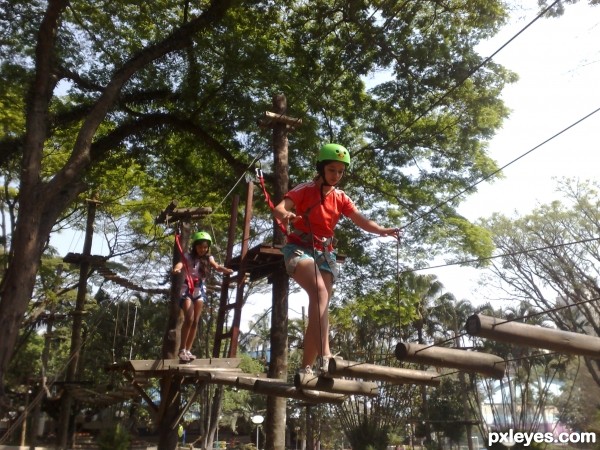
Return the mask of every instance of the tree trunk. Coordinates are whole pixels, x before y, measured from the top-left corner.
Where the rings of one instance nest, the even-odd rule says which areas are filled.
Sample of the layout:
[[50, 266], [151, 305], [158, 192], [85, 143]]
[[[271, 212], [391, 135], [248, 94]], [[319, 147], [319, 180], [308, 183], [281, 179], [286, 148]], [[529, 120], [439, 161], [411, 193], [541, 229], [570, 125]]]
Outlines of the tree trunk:
[[39, 29], [35, 58], [35, 75], [29, 95], [20, 182], [19, 205], [16, 227], [11, 244], [9, 265], [0, 288], [0, 395], [4, 394], [4, 378], [18, 334], [21, 322], [32, 294], [41, 257], [52, 228], [60, 215], [84, 188], [80, 183], [85, 173], [94, 163], [102, 158], [102, 152], [110, 149], [92, 151], [92, 142], [98, 128], [118, 98], [122, 88], [132, 75], [157, 59], [171, 52], [193, 45], [189, 37], [219, 22], [233, 4], [233, 0], [213, 0], [200, 16], [177, 29], [163, 41], [148, 46], [136, 54], [115, 70], [112, 78], [94, 104], [82, 124], [67, 163], [47, 182], [41, 182], [41, 164], [44, 145], [47, 137], [48, 117], [48, 106], [58, 79], [55, 66], [56, 58], [55, 46], [61, 15], [68, 4], [68, 0], [48, 0], [45, 14]]
[[42, 201], [37, 201], [35, 194], [30, 196], [20, 195], [20, 203], [28, 206], [19, 208], [18, 219], [18, 225], [13, 235], [11, 260], [3, 281], [0, 302], [0, 393], [4, 393], [4, 375], [8, 367], [19, 332], [19, 328], [31, 298], [40, 261], [51, 229], [63, 208], [64, 202], [51, 201], [54, 197], [51, 194]]

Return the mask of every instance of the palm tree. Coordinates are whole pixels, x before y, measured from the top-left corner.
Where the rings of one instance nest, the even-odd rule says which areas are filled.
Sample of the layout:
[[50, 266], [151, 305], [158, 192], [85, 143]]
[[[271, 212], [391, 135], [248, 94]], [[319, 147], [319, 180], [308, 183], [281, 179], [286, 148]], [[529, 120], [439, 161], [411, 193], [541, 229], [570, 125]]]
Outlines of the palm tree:
[[[482, 380], [482, 386], [492, 413], [493, 421], [492, 428], [499, 430], [511, 428], [521, 431], [532, 432], [539, 431], [541, 426], [546, 423], [545, 412], [550, 388], [561, 375], [564, 368], [564, 363], [560, 356], [516, 344], [508, 344], [487, 340], [482, 343], [481, 348], [488, 352], [504, 357], [507, 361], [507, 369], [505, 377], [501, 380]], [[544, 325], [544, 317], [538, 313], [537, 309], [527, 302], [521, 302], [515, 306], [511, 306], [503, 310], [495, 309], [488, 304], [483, 307], [481, 312], [496, 317], [537, 325]]]

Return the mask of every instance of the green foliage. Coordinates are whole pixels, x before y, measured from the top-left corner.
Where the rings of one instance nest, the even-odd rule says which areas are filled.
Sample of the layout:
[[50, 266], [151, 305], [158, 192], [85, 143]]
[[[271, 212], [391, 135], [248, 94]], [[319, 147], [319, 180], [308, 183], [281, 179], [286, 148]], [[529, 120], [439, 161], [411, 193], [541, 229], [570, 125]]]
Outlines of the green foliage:
[[29, 386], [33, 379], [37, 379], [40, 373], [41, 365], [40, 357], [44, 343], [44, 338], [35, 333], [31, 333], [27, 331], [28, 335], [26, 340], [23, 340], [21, 345], [13, 360], [10, 371], [7, 376], [7, 382], [13, 386], [22, 385]]
[[388, 435], [388, 430], [377, 427], [367, 421], [365, 421], [358, 427], [348, 432], [347, 436], [353, 449], [360, 450], [385, 450], [389, 442]]
[[121, 424], [117, 424], [114, 429], [102, 431], [98, 438], [98, 445], [101, 450], [124, 450], [129, 449], [131, 441], [131, 435]]
[[467, 419], [464, 415], [465, 392], [458, 380], [447, 377], [442, 379], [441, 385], [431, 391], [428, 403], [429, 418], [432, 422], [432, 430], [438, 432], [442, 432], [444, 437], [448, 438], [453, 444], [459, 444], [461, 439], [465, 434], [465, 428], [461, 422]]

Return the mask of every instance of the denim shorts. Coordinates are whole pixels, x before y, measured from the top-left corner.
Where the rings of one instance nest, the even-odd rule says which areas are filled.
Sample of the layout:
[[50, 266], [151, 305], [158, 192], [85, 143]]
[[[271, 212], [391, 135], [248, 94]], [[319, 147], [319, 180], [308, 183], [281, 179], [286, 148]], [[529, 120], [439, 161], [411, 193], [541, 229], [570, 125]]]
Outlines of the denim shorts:
[[335, 282], [338, 271], [338, 266], [336, 260], [336, 253], [333, 251], [327, 253], [330, 255], [326, 255], [325, 252], [314, 249], [309, 247], [305, 247], [289, 243], [282, 248], [286, 270], [289, 275], [293, 276], [295, 270], [297, 265], [301, 260], [311, 258], [316, 260], [319, 270], [328, 272], [332, 274]]
[[195, 285], [193, 293], [190, 292], [188, 285], [184, 282], [181, 289], [181, 294], [180, 298], [179, 303], [180, 308], [182, 308], [185, 300], [187, 298], [191, 299], [192, 303], [194, 303], [199, 300], [206, 303], [207, 297], [207, 292], [205, 283], [201, 282]]

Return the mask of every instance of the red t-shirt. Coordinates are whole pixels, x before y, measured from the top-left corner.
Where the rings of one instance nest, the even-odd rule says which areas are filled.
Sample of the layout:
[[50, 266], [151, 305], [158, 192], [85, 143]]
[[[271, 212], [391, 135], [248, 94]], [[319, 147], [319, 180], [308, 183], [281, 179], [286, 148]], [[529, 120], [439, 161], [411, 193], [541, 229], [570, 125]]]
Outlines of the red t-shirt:
[[[295, 214], [302, 217], [295, 220], [293, 224], [294, 229], [308, 234], [312, 234], [316, 239], [333, 237], [335, 227], [340, 219], [341, 215], [349, 216], [358, 210], [352, 200], [341, 190], [336, 188], [325, 196], [324, 202], [321, 202], [321, 188], [313, 181], [300, 184], [286, 194], [285, 197], [291, 199], [295, 206]], [[293, 233], [288, 236], [288, 242], [300, 245], [307, 245], [301, 238]], [[310, 225], [306, 222], [308, 218]]]

